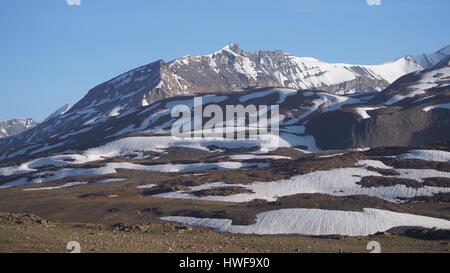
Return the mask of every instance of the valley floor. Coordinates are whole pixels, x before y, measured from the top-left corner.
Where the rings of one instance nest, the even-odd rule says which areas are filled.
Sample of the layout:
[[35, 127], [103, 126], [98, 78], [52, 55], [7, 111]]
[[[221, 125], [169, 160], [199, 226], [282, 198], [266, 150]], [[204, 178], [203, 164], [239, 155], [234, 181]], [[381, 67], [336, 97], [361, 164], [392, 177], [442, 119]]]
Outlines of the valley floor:
[[375, 241], [380, 243], [382, 252], [448, 252], [450, 245], [449, 240], [421, 240], [398, 235], [383, 234], [364, 237], [332, 237], [280, 236], [237, 235], [226, 233], [218, 233], [210, 230], [199, 228], [192, 228], [170, 223], [152, 223], [148, 230], [134, 231], [117, 230], [117, 228], [105, 225], [57, 223], [32, 223], [24, 221], [20, 224], [2, 221], [0, 225], [0, 253], [67, 253], [67, 242], [76, 241], [80, 243], [82, 253], [212, 253], [316, 253], [346, 253], [351, 252], [366, 253], [371, 252], [366, 249], [368, 242]]
[[[50, 181], [5, 187], [0, 190], [0, 252], [38, 252], [61, 253], [68, 252], [66, 244], [74, 240], [80, 244], [81, 252], [208, 253], [298, 253], [321, 252], [342, 253], [357, 252], [368, 253], [367, 246], [370, 241], [379, 242], [382, 252], [437, 252], [450, 253], [450, 205], [450, 166], [448, 160], [448, 146], [435, 150], [429, 147], [407, 148], [383, 148], [367, 151], [349, 151], [330, 154], [303, 154], [294, 149], [281, 150], [269, 155], [218, 153], [188, 149], [171, 150], [158, 159], [113, 158], [106, 162], [96, 162], [76, 166], [80, 169], [94, 170], [108, 164], [124, 163], [111, 173], [61, 177], [52, 176], [52, 172], [67, 171], [68, 167], [42, 166], [38, 171], [2, 178], [4, 184], [13, 179], [55, 179]], [[216, 164], [228, 165], [265, 164], [263, 168], [212, 169], [187, 172], [157, 172], [157, 168], [173, 162], [195, 165]], [[139, 164], [152, 170], [122, 168]], [[336, 233], [342, 235], [311, 236]]]

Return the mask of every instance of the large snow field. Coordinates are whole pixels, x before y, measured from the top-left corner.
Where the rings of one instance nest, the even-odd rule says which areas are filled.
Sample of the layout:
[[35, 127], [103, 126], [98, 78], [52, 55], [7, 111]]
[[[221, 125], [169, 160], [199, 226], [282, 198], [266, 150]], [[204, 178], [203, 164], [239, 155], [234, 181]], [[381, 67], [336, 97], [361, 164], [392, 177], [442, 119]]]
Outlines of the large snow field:
[[[304, 193], [316, 193], [327, 194], [336, 196], [367, 195], [377, 197], [392, 202], [403, 202], [402, 198], [411, 198], [419, 196], [431, 196], [440, 192], [450, 192], [450, 188], [446, 188], [426, 186], [419, 188], [414, 188], [403, 185], [371, 187], [363, 187], [357, 183], [365, 176], [382, 176], [381, 174], [368, 170], [363, 167], [353, 167], [314, 172], [278, 181], [268, 182], [256, 182], [248, 185], [242, 184], [213, 183], [195, 187], [191, 187], [189, 190], [163, 193], [154, 196], [165, 198], [190, 199], [229, 202], [248, 202], [257, 199], [261, 199], [269, 201], [274, 201], [279, 197], [287, 196]], [[251, 190], [254, 193], [244, 193], [227, 196], [210, 196], [198, 197], [188, 192], [219, 187], [228, 187], [230, 186], [237, 186]], [[424, 178], [435, 177], [445, 177], [450, 178], [450, 173], [433, 170], [399, 169], [400, 175], [391, 177], [415, 179], [421, 183]], [[369, 163], [370, 165], [382, 167], [384, 164], [378, 161], [362, 161], [356, 164], [361, 165]]]
[[278, 136], [273, 134], [261, 135], [254, 139], [231, 139], [219, 137], [201, 137], [197, 138], [193, 137], [186, 138], [171, 136], [137, 137], [130, 137], [111, 142], [103, 146], [87, 150], [85, 153], [88, 157], [97, 157], [99, 156], [107, 158], [134, 154], [139, 151], [143, 151], [164, 152], [165, 149], [176, 147], [190, 148], [208, 151], [208, 146], [215, 146], [228, 149], [246, 148], [259, 147], [261, 151], [269, 152], [277, 149], [280, 147], [290, 147], [300, 145], [304, 145], [313, 150], [319, 150], [315, 145], [315, 139], [311, 136], [297, 136], [285, 133]]
[[317, 236], [322, 235], [334, 235], [365, 236], [388, 230], [391, 228], [401, 226], [418, 226], [428, 228], [433, 228], [450, 229], [450, 221], [434, 218], [403, 213], [399, 213], [383, 210], [366, 208], [361, 212], [313, 209], [284, 209], [264, 212], [257, 215], [256, 220], [256, 224], [246, 226], [242, 225], [232, 225], [232, 221], [227, 219], [222, 219], [200, 218], [175, 216], [163, 217], [161, 219], [167, 221], [172, 221], [195, 226], [206, 227], [214, 229], [220, 232], [227, 232], [243, 234], [294, 234], [313, 235]]

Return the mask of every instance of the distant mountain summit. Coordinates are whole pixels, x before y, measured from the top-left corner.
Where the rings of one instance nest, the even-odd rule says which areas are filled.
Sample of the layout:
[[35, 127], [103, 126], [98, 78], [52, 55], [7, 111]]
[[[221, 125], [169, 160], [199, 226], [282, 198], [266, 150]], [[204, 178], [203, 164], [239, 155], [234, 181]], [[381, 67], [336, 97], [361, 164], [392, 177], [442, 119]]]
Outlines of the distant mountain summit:
[[6, 120], [0, 121], [0, 138], [4, 138], [12, 136], [17, 135], [37, 125], [37, 123], [32, 119], [27, 118], [27, 119], [18, 118], [16, 119]]
[[[232, 44], [210, 54], [202, 56], [187, 56], [179, 58], [167, 63], [163, 59], [130, 71], [95, 87], [80, 101], [70, 111], [83, 111], [91, 113], [92, 117], [113, 116], [132, 108], [144, 106], [162, 99], [180, 95], [189, 95], [194, 93], [217, 92], [230, 92], [255, 87], [282, 87], [298, 89], [311, 89], [322, 90], [340, 94], [366, 92], [381, 91], [398, 78], [408, 73], [428, 68], [425, 57], [420, 57], [420, 62], [414, 57], [407, 56], [394, 61], [375, 65], [357, 65], [337, 63], [333, 64], [327, 63], [314, 58], [304, 57], [297, 57], [282, 51], [258, 51], [254, 53], [242, 50], [237, 44]], [[443, 54], [437, 53], [431, 57], [434, 63]]]
[[425, 69], [427, 69], [436, 66], [442, 66], [442, 62], [447, 59], [447, 64], [450, 57], [450, 46], [447, 46], [433, 53], [428, 54], [424, 54], [418, 55], [413, 57], [416, 62]]

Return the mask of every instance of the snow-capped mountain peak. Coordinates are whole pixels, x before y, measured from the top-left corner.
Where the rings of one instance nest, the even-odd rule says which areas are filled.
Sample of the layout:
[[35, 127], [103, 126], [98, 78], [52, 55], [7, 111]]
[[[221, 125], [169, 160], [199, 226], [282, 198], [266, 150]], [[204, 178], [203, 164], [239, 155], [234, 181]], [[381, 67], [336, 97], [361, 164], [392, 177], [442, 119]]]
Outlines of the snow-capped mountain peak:
[[15, 118], [17, 119], [4, 120], [0, 121], [0, 138], [4, 138], [16, 135], [21, 133], [37, 125], [37, 124], [33, 119], [27, 118]]
[[227, 51], [226, 52], [234, 53], [235, 54], [240, 52], [241, 50], [238, 44], [236, 44], [232, 43], [232, 44], [227, 45], [217, 52]]

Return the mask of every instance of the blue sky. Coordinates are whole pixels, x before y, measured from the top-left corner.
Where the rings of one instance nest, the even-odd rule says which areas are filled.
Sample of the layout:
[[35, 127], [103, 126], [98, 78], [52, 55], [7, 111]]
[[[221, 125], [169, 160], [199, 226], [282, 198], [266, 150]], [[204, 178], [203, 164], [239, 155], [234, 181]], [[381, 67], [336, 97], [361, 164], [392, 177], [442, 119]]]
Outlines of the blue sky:
[[331, 62], [373, 64], [398, 58], [405, 55], [432, 52], [450, 44], [449, 36], [450, 22], [450, 0], [382, 0], [381, 6], [369, 6], [365, 0], [229, 0], [225, 1], [199, 0], [81, 0], [81, 6], [68, 6], [65, 0], [32, 1], [28, 0], [2, 0], [0, 11], [0, 120], [18, 117], [31, 117], [39, 121], [65, 103], [74, 103], [84, 96], [90, 88], [132, 68], [160, 59], [169, 60], [186, 55], [203, 55], [217, 50], [230, 43], [238, 43], [242, 49], [253, 51], [260, 49], [271, 50], [280, 49], [298, 56], [308, 56]]

